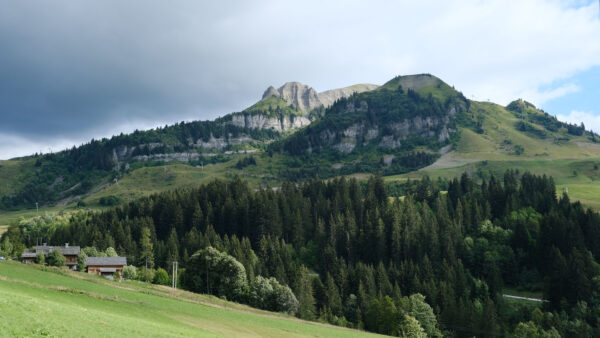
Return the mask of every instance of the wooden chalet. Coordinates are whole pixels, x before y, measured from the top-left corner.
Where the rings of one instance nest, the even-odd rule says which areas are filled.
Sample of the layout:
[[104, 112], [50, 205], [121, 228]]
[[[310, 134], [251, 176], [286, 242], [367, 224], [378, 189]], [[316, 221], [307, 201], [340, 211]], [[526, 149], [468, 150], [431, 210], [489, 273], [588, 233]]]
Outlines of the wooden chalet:
[[80, 246], [69, 246], [69, 243], [66, 243], [65, 246], [47, 246], [44, 242], [44, 244], [40, 246], [36, 246], [34, 250], [26, 250], [22, 253], [21, 257], [24, 263], [34, 263], [36, 258], [37, 254], [42, 253], [46, 256], [51, 252], [58, 249], [61, 253], [66, 259], [66, 265], [72, 270], [77, 270], [77, 257], [80, 252]]
[[91, 274], [96, 274], [112, 280], [114, 279], [115, 274], [118, 274], [120, 281], [123, 276], [123, 268], [127, 263], [126, 257], [88, 257], [86, 261], [87, 272]]

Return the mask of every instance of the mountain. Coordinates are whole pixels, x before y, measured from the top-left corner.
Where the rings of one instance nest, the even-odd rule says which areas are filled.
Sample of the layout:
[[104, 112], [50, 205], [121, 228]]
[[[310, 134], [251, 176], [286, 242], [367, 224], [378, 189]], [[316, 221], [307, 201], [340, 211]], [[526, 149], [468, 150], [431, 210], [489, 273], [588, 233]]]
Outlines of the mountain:
[[[432, 74], [397, 76], [381, 86], [362, 84], [317, 93], [313, 88], [294, 81], [277, 88], [269, 87], [258, 102], [244, 110], [226, 115], [213, 121], [196, 121], [115, 136], [109, 139], [93, 140], [87, 144], [57, 153], [31, 156], [0, 162], [0, 209], [17, 209], [56, 205], [72, 205], [79, 201], [97, 205], [102, 197], [118, 196], [118, 200], [129, 199], [152, 192], [193, 184], [200, 179], [240, 175], [257, 185], [279, 185], [282, 180], [301, 180], [317, 176], [328, 177], [358, 173], [370, 173], [441, 176], [448, 178], [458, 174], [467, 167], [474, 172], [485, 172], [486, 168], [477, 167], [486, 162], [491, 169], [498, 162], [498, 168], [510, 162], [513, 167], [527, 170], [534, 161], [588, 161], [600, 155], [600, 147], [596, 135], [579, 126], [562, 123], [549, 114], [522, 100], [517, 100], [504, 107], [493, 103], [468, 100], [458, 91]], [[557, 179], [574, 176], [563, 183], [585, 184], [595, 181], [596, 172], [574, 168], [575, 164], [565, 164], [563, 171], [552, 173]], [[241, 161], [251, 153], [255, 154], [253, 160]]]
[[[338, 100], [328, 109], [323, 117], [306, 128], [283, 140], [278, 145], [280, 150], [293, 156], [304, 156], [308, 162], [316, 156], [329, 158], [336, 161], [334, 169], [338, 169], [340, 173], [350, 173], [358, 171], [375, 171], [379, 170], [389, 173], [398, 173], [417, 169], [432, 163], [437, 157], [441, 149], [451, 143], [451, 138], [458, 131], [456, 122], [458, 117], [468, 111], [470, 103], [462, 94], [454, 90], [438, 78], [427, 74], [395, 78], [375, 90], [355, 94]], [[328, 168], [323, 168], [323, 160], [312, 167], [320, 176], [330, 176], [333, 172]]]
[[330, 106], [337, 100], [348, 97], [355, 93], [360, 93], [376, 89], [379, 86], [371, 84], [359, 84], [347, 87], [329, 90], [318, 94], [313, 88], [298, 82], [288, 82], [276, 90], [272, 85], [263, 93], [263, 100], [273, 96], [281, 98], [291, 106], [298, 109], [303, 112], [309, 112], [314, 109], [324, 107], [326, 108]]
[[287, 132], [307, 126], [314, 120], [322, 115], [324, 109], [329, 107], [337, 100], [348, 97], [355, 93], [360, 93], [376, 89], [378, 86], [370, 84], [361, 84], [330, 90], [320, 93], [311, 87], [297, 82], [288, 82], [276, 90], [272, 85], [265, 91], [260, 101], [240, 113], [233, 113], [223, 118], [232, 124], [239, 127], [255, 129], [270, 129], [279, 132]]

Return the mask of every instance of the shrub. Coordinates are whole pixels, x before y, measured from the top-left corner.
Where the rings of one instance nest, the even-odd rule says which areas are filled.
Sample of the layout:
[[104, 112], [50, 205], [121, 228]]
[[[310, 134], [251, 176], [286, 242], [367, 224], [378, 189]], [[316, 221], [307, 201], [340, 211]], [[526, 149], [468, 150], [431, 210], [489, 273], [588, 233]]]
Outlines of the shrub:
[[276, 279], [272, 277], [268, 279], [258, 275], [249, 287], [249, 302], [252, 306], [271, 311], [285, 312], [293, 315], [298, 311], [299, 303], [295, 296], [289, 287], [285, 285], [281, 285]]
[[131, 265], [128, 265], [123, 268], [123, 278], [133, 280], [133, 279], [137, 279], [138, 276], [137, 269], [135, 266]]
[[45, 255], [41, 252], [36, 255], [35, 262], [36, 264], [45, 265]]
[[169, 285], [170, 281], [168, 273], [163, 269], [159, 267], [154, 275], [153, 282], [154, 284], [165, 285]]
[[520, 145], [515, 145], [514, 147], [514, 151], [515, 155], [519, 155], [523, 154], [524, 150], [524, 148]]
[[108, 195], [110, 196], [102, 197], [100, 198], [99, 203], [100, 205], [107, 206], [113, 206], [117, 205], [121, 203], [121, 199], [119, 197], [112, 195]]
[[108, 247], [105, 251], [106, 256], [109, 257], [118, 257], [118, 255], [116, 251], [113, 247]]
[[146, 282], [155, 280], [154, 279], [155, 274], [155, 270], [151, 268], [145, 269], [147, 268], [144, 267], [140, 268], [137, 274], [137, 279], [141, 281], [146, 281]]
[[48, 265], [53, 266], [60, 267], [65, 266], [66, 262], [66, 259], [58, 249], [56, 249], [47, 255], [49, 256], [47, 256]]
[[78, 253], [77, 264], [77, 270], [80, 271], [85, 272], [86, 268], [87, 257], [88, 257], [84, 251], [80, 251], [79, 255]]
[[182, 279], [182, 286], [190, 291], [213, 294], [220, 297], [223, 296], [230, 300], [235, 300], [240, 298], [244, 289], [247, 285], [246, 275], [246, 271], [243, 265], [234, 258], [226, 253], [221, 252], [211, 247], [209, 247], [195, 253], [191, 258], [184, 275]]
[[0, 245], [0, 256], [10, 256], [13, 250], [13, 245], [12, 245], [8, 236], [6, 236]]
[[85, 248], [81, 249], [81, 252], [84, 252], [87, 256], [88, 257], [100, 257], [100, 252], [94, 247], [83, 247]]

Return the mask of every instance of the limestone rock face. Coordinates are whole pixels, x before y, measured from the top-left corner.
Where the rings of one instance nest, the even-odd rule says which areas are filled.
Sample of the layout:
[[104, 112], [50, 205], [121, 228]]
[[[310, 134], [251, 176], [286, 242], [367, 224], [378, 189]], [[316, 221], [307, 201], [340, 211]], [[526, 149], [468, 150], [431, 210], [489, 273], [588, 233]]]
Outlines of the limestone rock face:
[[328, 107], [332, 105], [335, 101], [339, 99], [348, 97], [355, 93], [360, 93], [377, 89], [379, 86], [372, 84], [358, 84], [352, 86], [341, 88], [329, 90], [322, 92], [318, 94], [319, 99], [323, 106]]
[[[360, 123], [355, 123], [343, 130], [326, 129], [320, 132], [319, 136], [324, 143], [342, 153], [350, 153], [359, 145], [366, 145], [375, 140], [379, 147], [391, 149], [399, 148], [405, 140], [411, 137], [416, 136], [427, 138], [433, 138], [440, 143], [445, 142], [456, 129], [449, 127], [450, 121], [449, 116], [452, 116], [453, 108], [449, 110], [449, 115], [442, 117], [428, 117], [417, 116], [405, 119], [398, 122], [389, 124], [385, 127], [378, 125], [368, 125], [364, 122]], [[360, 102], [358, 109], [355, 104], [349, 104], [345, 111], [367, 110], [366, 102]]]
[[271, 96], [277, 96], [282, 98], [289, 104], [300, 109], [304, 112], [308, 112], [313, 109], [321, 107], [327, 108], [333, 104], [336, 100], [350, 96], [355, 93], [359, 93], [376, 89], [379, 86], [371, 84], [360, 84], [347, 87], [329, 90], [319, 93], [311, 87], [298, 82], [288, 82], [276, 90], [272, 85], [265, 91], [262, 98], [264, 99]]
[[230, 145], [238, 145], [250, 142], [254, 139], [246, 135], [241, 135], [238, 137], [231, 137], [227, 138], [223, 137], [216, 138], [211, 134], [209, 140], [205, 142], [201, 139], [197, 140], [194, 146], [199, 147], [206, 149], [211, 149], [222, 150]]
[[303, 127], [310, 124], [310, 120], [304, 116], [294, 116], [268, 117], [267, 115], [259, 114], [248, 115], [244, 114], [239, 114], [232, 116], [231, 124], [239, 127], [255, 129], [272, 129], [279, 132], [282, 132]]
[[267, 98], [271, 96], [276, 96], [280, 97], [281, 96], [279, 92], [273, 86], [269, 86], [267, 89], [264, 93], [262, 97], [263, 99]]
[[323, 105], [319, 100], [318, 93], [313, 88], [298, 82], [288, 82], [278, 89], [271, 86], [264, 92], [263, 99], [272, 96], [278, 96], [284, 99], [288, 104], [301, 110], [307, 112], [315, 108], [321, 107]]

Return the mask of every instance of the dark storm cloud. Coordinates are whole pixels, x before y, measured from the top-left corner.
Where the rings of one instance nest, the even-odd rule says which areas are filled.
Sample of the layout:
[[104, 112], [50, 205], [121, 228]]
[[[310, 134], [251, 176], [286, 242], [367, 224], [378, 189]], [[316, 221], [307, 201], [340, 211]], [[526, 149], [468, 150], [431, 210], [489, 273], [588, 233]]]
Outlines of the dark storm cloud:
[[106, 129], [129, 120], [170, 121], [193, 118], [211, 118], [228, 110], [236, 109], [247, 94], [243, 80], [232, 86], [232, 77], [221, 68], [228, 60], [228, 55], [219, 55], [219, 40], [217, 33], [218, 18], [227, 8], [207, 8], [196, 3], [180, 6], [176, 10], [158, 3], [152, 5], [148, 2], [74, 2], [15, 2], [0, 9], [0, 100], [2, 112], [0, 116], [0, 133], [12, 133], [35, 139], [55, 135], [84, 135], [92, 130]]

